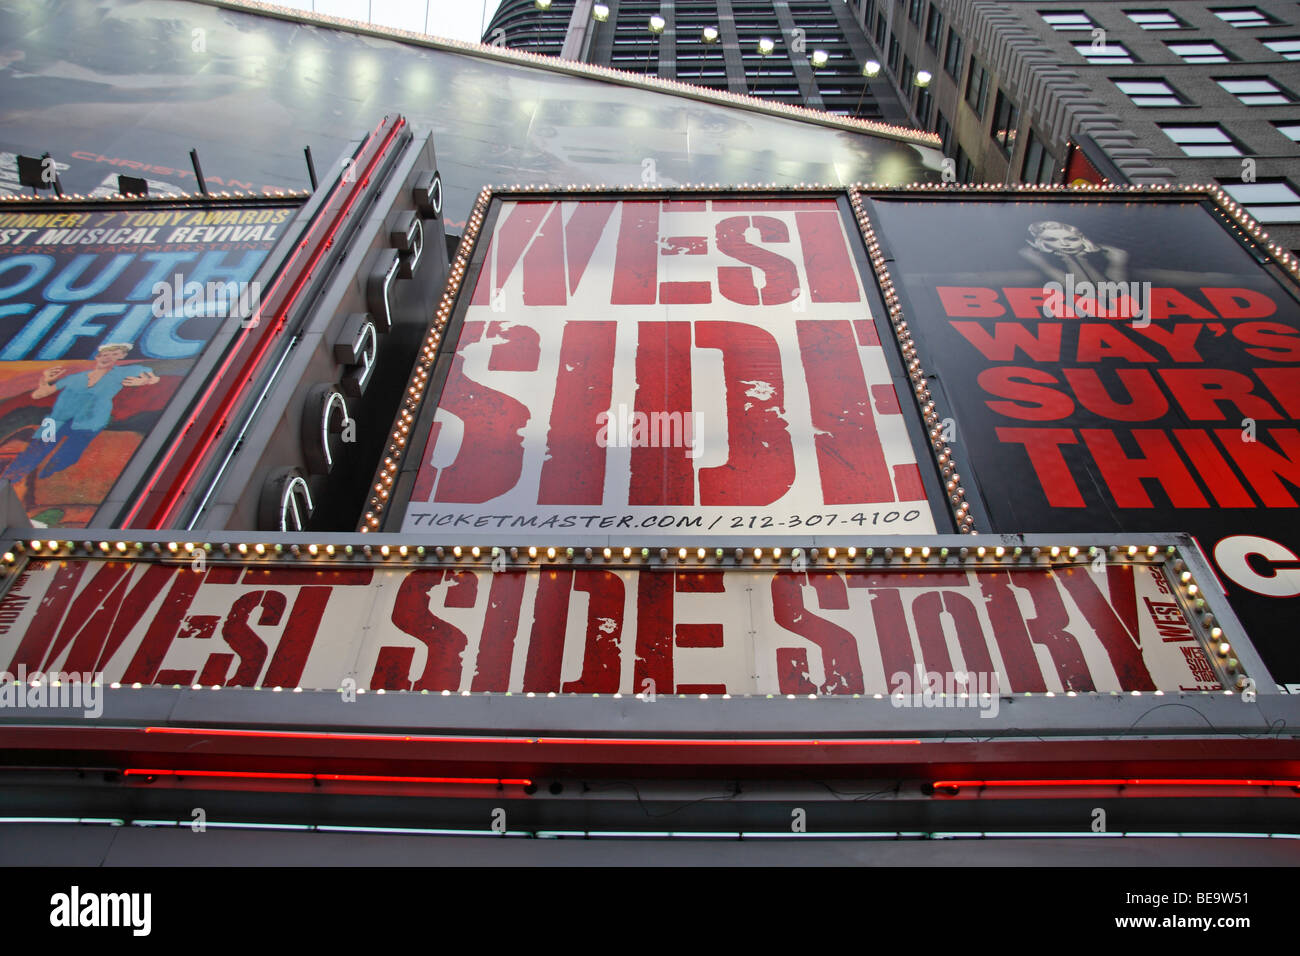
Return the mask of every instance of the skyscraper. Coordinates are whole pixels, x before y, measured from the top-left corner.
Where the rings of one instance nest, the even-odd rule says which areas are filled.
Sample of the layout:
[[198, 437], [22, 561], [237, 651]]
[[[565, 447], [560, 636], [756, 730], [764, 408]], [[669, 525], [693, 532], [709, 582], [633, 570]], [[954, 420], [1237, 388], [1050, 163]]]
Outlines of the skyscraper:
[[1268, 228], [1275, 241], [1291, 250], [1300, 249], [1300, 107], [1296, 98], [1300, 88], [1300, 18], [1296, 4], [1265, 0], [1249, 5], [1214, 1], [1169, 4], [1096, 2], [1023, 2], [1019, 0], [856, 0], [850, 6], [874, 44], [889, 84], [904, 95], [910, 123], [940, 134], [957, 182], [1071, 182], [1085, 160], [1108, 181], [1141, 184], [1200, 183], [1220, 186]]
[[504, 0], [486, 30], [484, 42], [647, 74], [772, 101], [801, 105], [836, 113], [897, 123], [906, 122], [906, 113], [898, 96], [886, 83], [864, 76], [864, 67], [876, 57], [850, 6], [829, 0], [665, 0], [611, 0], [605, 4], [586, 0]]

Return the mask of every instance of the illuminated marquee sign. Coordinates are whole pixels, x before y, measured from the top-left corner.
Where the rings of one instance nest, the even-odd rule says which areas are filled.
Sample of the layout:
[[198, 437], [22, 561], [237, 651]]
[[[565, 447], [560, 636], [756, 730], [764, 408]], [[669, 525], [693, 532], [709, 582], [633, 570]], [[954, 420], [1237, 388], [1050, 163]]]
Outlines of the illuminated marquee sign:
[[32, 555], [0, 603], [0, 663], [8, 673], [94, 673], [123, 684], [559, 694], [716, 694], [913, 695], [935, 675], [947, 692], [985, 693], [1219, 691], [1241, 677], [1241, 665], [1205, 651], [1212, 634], [1188, 607], [1188, 593], [1177, 577], [1182, 561], [1165, 552], [1032, 554], [941, 559], [934, 553], [821, 556], [801, 573], [782, 564], [626, 563], [598, 558], [580, 563], [456, 559], [385, 545], [368, 556], [331, 545], [301, 547], [297, 558], [262, 545], [187, 551], [174, 545], [153, 558]]
[[[447, 533], [463, 541], [544, 541], [562, 534], [653, 535], [893, 534], [936, 530], [897, 386], [904, 378], [884, 352], [836, 198], [811, 195], [787, 199], [744, 193], [742, 198], [613, 198], [510, 199], [501, 201], [452, 326], [449, 365], [417, 423], [407, 410], [398, 420], [406, 479], [394, 508], [376, 496], [371, 517], [383, 513], [391, 531]], [[428, 366], [421, 365], [411, 385], [417, 393], [429, 382]], [[391, 484], [393, 468], [379, 475], [380, 492]]]

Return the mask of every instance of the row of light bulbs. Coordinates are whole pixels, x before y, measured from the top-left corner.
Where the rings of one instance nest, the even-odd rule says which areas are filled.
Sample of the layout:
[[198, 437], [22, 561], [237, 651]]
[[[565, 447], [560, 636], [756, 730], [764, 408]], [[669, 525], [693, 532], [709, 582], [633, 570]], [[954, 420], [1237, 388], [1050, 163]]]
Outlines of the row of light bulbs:
[[[12, 565], [23, 555], [38, 557], [86, 556], [146, 558], [164, 556], [187, 559], [200, 551], [236, 559], [352, 559], [450, 560], [467, 565], [486, 563], [506, 554], [514, 561], [616, 561], [644, 563], [673, 560], [740, 564], [748, 560], [780, 564], [795, 558], [828, 566], [840, 560], [899, 564], [956, 561], [969, 564], [1033, 563], [1064, 564], [1095, 560], [1104, 550], [1097, 546], [949, 546], [911, 545], [902, 546], [752, 547], [587, 546], [391, 545], [313, 543], [249, 542], [135, 541], [17, 540], [3, 556], [4, 563]], [[1110, 546], [1104, 551], [1110, 560], [1155, 561], [1162, 552], [1157, 545], [1127, 547]], [[1200, 593], [1185, 569], [1181, 579], [1193, 599]], [[1172, 558], [1177, 550], [1172, 544], [1165, 549], [1166, 557]], [[1178, 558], [1177, 570], [1185, 566]]]
[[20, 194], [0, 194], [0, 201], [34, 204], [38, 203], [83, 201], [96, 202], [120, 202], [153, 203], [181, 200], [250, 199], [285, 198], [290, 199], [305, 199], [311, 196], [311, 191], [300, 191], [277, 189], [260, 192], [229, 191], [202, 193], [167, 193], [151, 195], [140, 195], [116, 193], [103, 196], [75, 193], [45, 196], [31, 196]]
[[390, 441], [372, 486], [367, 509], [358, 528], [362, 533], [378, 530], [381, 517], [388, 503], [393, 485], [423, 398], [444, 332], [455, 304], [492, 196], [492, 190], [485, 186], [476, 198], [449, 269], [447, 284], [414, 367], [390, 436]]

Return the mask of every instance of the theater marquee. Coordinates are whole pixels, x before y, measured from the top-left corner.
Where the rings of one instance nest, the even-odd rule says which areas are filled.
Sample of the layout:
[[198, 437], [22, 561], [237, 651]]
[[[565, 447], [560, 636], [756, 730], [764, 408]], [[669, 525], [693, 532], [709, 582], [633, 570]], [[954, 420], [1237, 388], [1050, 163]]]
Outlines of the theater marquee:
[[412, 396], [394, 434], [402, 453], [384, 464], [364, 528], [447, 535], [462, 541], [553, 542], [563, 535], [666, 536], [880, 535], [936, 531], [918, 461], [919, 421], [901, 389], [902, 366], [882, 348], [872, 297], [864, 289], [840, 203], [834, 195], [583, 195], [511, 198], [478, 207], [486, 234], [471, 251], [464, 243], [458, 260], [469, 264], [458, 299], [453, 289], [439, 318], [450, 318], [443, 355], [433, 363], [437, 332], [412, 381]]
[[811, 552], [798, 572], [778, 554], [631, 556], [614, 553], [567, 561], [542, 554], [471, 553], [387, 544], [370, 549], [340, 544], [281, 547], [263, 544], [109, 545], [108, 553], [46, 541], [14, 546], [26, 559], [0, 604], [0, 667], [7, 675], [93, 675], [105, 682], [134, 685], [537, 694], [878, 695], [938, 693], [980, 695], [1111, 692], [1212, 692], [1247, 688], [1249, 647], [1233, 631], [1207, 627], [1193, 574], [1197, 560], [1178, 548], [1030, 545], [1023, 548], [957, 548], [958, 537], [911, 548]]

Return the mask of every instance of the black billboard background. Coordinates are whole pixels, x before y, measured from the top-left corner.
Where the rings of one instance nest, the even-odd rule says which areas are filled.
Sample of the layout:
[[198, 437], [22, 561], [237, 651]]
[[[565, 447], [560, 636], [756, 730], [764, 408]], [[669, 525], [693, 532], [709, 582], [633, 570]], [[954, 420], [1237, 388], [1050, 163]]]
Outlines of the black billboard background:
[[[1214, 554], [1222, 540], [1246, 535], [1276, 544], [1271, 560], [1249, 559], [1250, 570], [1273, 581], [1271, 590], [1300, 592], [1300, 563], [1286, 557], [1300, 551], [1300, 312], [1296, 289], [1279, 283], [1204, 205], [1195, 201], [933, 201], [876, 197], [868, 205], [923, 366], [950, 427], [963, 484], [982, 499], [986, 518], [977, 527], [998, 532], [1189, 532], [1197, 537], [1276, 682], [1300, 685], [1300, 648], [1296, 641], [1295, 597], [1265, 595], [1228, 575]], [[1129, 319], [1031, 317], [1028, 299], [1021, 292], [1018, 318], [1005, 288], [1041, 291], [1058, 256], [1035, 255], [1029, 244], [1031, 223], [1068, 223], [1095, 245], [1073, 282], [1117, 274], [1175, 302], [1168, 318], [1154, 318], [1145, 332]], [[1269, 297], [1277, 310], [1251, 303], [1204, 290], [1242, 289]], [[1110, 408], [1098, 385], [1115, 404], [1134, 401], [1131, 409]], [[1243, 393], [1216, 401], [1215, 387]], [[1139, 477], [1147, 468], [1162, 472], [1163, 480]], [[1035, 353], [1008, 344], [1013, 334]], [[1151, 458], [1150, 466], [1120, 458]]]

